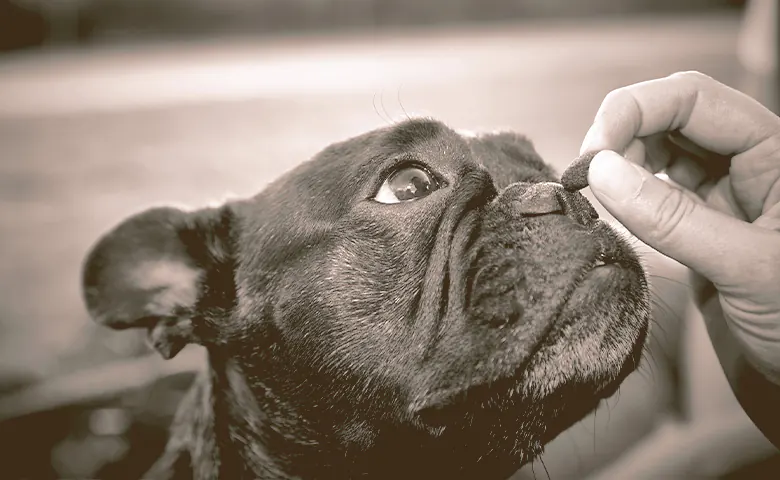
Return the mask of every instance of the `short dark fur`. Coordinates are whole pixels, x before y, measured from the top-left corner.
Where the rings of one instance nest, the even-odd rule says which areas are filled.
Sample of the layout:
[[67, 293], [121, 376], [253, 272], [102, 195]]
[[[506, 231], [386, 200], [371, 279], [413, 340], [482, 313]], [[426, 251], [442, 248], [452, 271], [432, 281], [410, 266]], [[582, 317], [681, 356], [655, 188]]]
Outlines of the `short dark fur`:
[[[177, 415], [166, 451], [146, 478], [374, 478], [506, 478], [541, 452], [544, 445], [595, 407], [638, 365], [648, 328], [648, 300], [644, 274], [632, 249], [601, 221], [582, 194], [566, 192], [526, 138], [509, 132], [465, 138], [437, 121], [416, 119], [333, 144], [252, 198], [194, 212], [165, 208], [148, 210], [126, 220], [99, 241], [86, 259], [83, 278], [86, 303], [96, 321], [115, 328], [146, 327], [157, 350], [169, 358], [190, 342], [207, 347], [211, 369], [199, 378]], [[405, 165], [420, 165], [437, 178], [440, 188], [415, 201], [383, 204], [372, 199], [389, 173]]]

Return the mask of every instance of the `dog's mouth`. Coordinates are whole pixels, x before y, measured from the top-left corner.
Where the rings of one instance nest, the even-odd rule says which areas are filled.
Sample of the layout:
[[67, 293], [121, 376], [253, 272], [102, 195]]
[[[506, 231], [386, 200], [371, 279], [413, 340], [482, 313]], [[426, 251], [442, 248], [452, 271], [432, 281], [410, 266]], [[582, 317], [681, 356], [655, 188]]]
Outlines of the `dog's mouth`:
[[630, 354], [624, 357], [622, 364], [618, 370], [604, 373], [587, 381], [570, 380], [559, 384], [549, 390], [542, 392], [533, 389], [533, 377], [544, 371], [542, 353], [547, 344], [538, 345], [536, 352], [525, 362], [516, 368], [513, 374], [488, 381], [478, 381], [458, 391], [436, 391], [423, 400], [411, 406], [410, 410], [417, 421], [429, 428], [435, 429], [497, 421], [507, 428], [509, 424], [542, 421], [544, 425], [539, 440], [544, 444], [550, 441], [562, 431], [598, 407], [601, 402], [613, 396], [623, 382], [638, 367], [649, 331], [649, 324], [645, 324], [641, 329]]
[[[546, 419], [557, 418], [556, 423], [571, 424], [596, 407], [600, 401], [612, 396], [622, 382], [638, 365], [647, 339], [649, 326], [645, 307], [639, 299], [635, 305], [623, 305], [622, 313], [633, 318], [614, 351], [605, 351], [584, 333], [590, 321], [601, 330], [621, 323], [618, 313], [611, 313], [608, 319], [597, 318], [607, 310], [606, 303], [628, 303], [621, 295], [629, 288], [636, 296], [647, 291], [643, 275], [633, 254], [617, 241], [602, 241], [592, 258], [583, 264], [571, 282], [558, 309], [547, 321], [535, 344], [525, 357], [516, 361], [514, 368], [496, 368], [473, 376], [468, 382], [449, 388], [433, 390], [415, 399], [408, 410], [423, 423], [431, 427], [445, 426], [482, 415], [499, 415], [507, 411], [515, 412], [517, 417], [523, 417], [526, 410], [551, 409], [547, 413], [538, 412]], [[593, 230], [604, 231], [607, 226], [599, 225]], [[602, 359], [599, 354], [612, 356], [609, 361]]]
[[483, 380], [476, 379], [466, 386], [455, 389], [444, 389], [432, 392], [424, 398], [412, 403], [409, 410], [417, 415], [427, 424], [432, 425], [442, 423], [441, 413], [452, 413], [458, 409], [470, 408], [476, 405], [482, 409], [517, 404], [527, 400], [534, 402], [556, 397], [561, 398], [572, 397], [575, 392], [583, 394], [580, 399], [592, 399], [594, 405], [603, 400], [612, 396], [626, 377], [635, 370], [639, 363], [649, 334], [649, 321], [640, 328], [629, 354], [624, 357], [619, 370], [604, 371], [602, 375], [592, 377], [587, 381], [572, 380], [561, 383], [545, 392], [533, 392], [533, 387], [529, 386], [531, 376], [542, 372], [540, 367], [544, 360], [541, 356], [555, 345], [549, 341], [554, 329], [550, 330], [531, 355], [510, 374], [493, 379]]

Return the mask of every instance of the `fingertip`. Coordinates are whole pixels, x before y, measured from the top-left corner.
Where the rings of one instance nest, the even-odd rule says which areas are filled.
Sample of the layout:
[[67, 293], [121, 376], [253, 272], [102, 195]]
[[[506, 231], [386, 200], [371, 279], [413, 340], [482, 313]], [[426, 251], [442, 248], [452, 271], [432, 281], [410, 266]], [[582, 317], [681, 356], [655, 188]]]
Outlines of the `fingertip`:
[[640, 191], [644, 178], [638, 167], [632, 164], [620, 155], [612, 150], [602, 150], [592, 159], [588, 175], [588, 182], [593, 192], [602, 195], [613, 201], [622, 202], [636, 197]]
[[588, 185], [594, 193], [600, 193], [609, 185], [610, 167], [611, 163], [609, 157], [616, 152], [608, 150], [602, 150], [595, 155], [591, 160], [589, 169], [587, 175]]
[[586, 133], [582, 143], [579, 151], [579, 155], [581, 156], [589, 152], [600, 150], [598, 147], [597, 137], [601, 137], [598, 131], [597, 123], [593, 123], [589, 129]]

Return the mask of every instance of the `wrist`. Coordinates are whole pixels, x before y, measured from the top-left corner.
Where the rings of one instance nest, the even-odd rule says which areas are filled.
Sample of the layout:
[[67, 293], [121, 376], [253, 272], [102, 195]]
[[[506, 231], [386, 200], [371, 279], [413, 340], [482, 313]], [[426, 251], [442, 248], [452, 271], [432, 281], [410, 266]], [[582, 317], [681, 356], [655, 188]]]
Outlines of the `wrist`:
[[703, 315], [712, 344], [725, 375], [736, 398], [747, 415], [755, 425], [776, 447], [780, 448], [780, 418], [777, 414], [777, 410], [780, 405], [780, 384], [775, 373], [768, 374], [751, 362], [737, 339], [732, 335], [724, 317], [717, 293], [698, 303]]
[[735, 372], [733, 378], [729, 378], [729, 382], [738, 401], [748, 416], [756, 426], [776, 447], [780, 448], [780, 416], [776, 413], [780, 403], [780, 385], [772, 382], [742, 356], [732, 368]]

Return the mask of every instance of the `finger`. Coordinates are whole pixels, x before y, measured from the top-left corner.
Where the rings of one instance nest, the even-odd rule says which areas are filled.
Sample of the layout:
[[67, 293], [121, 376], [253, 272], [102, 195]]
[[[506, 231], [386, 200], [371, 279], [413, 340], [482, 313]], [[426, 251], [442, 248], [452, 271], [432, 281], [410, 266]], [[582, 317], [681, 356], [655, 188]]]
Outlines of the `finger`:
[[727, 177], [723, 177], [714, 182], [707, 182], [700, 186], [698, 190], [699, 195], [703, 198], [710, 207], [721, 212], [743, 221], [750, 221], [745, 211], [741, 208], [740, 203], [734, 196], [734, 190], [732, 187], [731, 180]]
[[703, 198], [702, 198], [695, 192], [690, 190], [679, 184], [672, 179], [665, 173], [657, 173], [655, 177], [677, 190], [682, 194], [688, 197], [692, 201], [699, 203], [703, 205], [707, 205]]
[[664, 141], [665, 135], [654, 135], [646, 138], [632, 140], [625, 150], [624, 158], [637, 165], [642, 166], [651, 173], [663, 172], [678, 186], [694, 191], [706, 180], [707, 174], [704, 168], [688, 157], [677, 155], [670, 155], [670, 150], [663, 146], [669, 143]]
[[[680, 154], [683, 150], [676, 148], [669, 148], [670, 144], [666, 132], [645, 137], [633, 139], [624, 150], [623, 156], [631, 162], [643, 167], [652, 173], [664, 172], [679, 186], [694, 190], [703, 184], [707, 177], [707, 173], [704, 168], [695, 161]], [[572, 164], [567, 171], [571, 174]], [[582, 183], [582, 189], [587, 184]], [[584, 158], [578, 156], [578, 160]]]
[[[778, 252], [780, 245], [776, 234], [711, 209], [657, 178], [648, 171], [629, 162], [613, 152], [606, 151], [596, 155], [592, 162], [588, 178], [593, 193], [609, 212], [630, 231], [649, 246], [699, 272], [725, 291], [743, 288], [756, 282], [757, 269], [766, 268], [767, 252]], [[779, 259], [780, 253], [774, 253]]]
[[659, 79], [642, 82], [612, 91], [605, 97], [583, 142], [581, 152], [600, 150], [611, 150], [622, 153], [634, 137], [643, 137], [661, 132], [677, 130], [683, 135], [704, 148], [720, 154], [732, 154], [746, 151], [780, 131], [780, 119], [752, 98], [697, 72], [683, 72]]
[[780, 135], [769, 139], [750, 151], [734, 156], [731, 163], [730, 177], [733, 190], [749, 218], [753, 220], [762, 215], [765, 210], [780, 201], [780, 140]]
[[708, 178], [707, 172], [700, 164], [690, 158], [684, 157], [679, 157], [670, 166], [666, 168], [665, 173], [677, 184], [689, 190], [696, 192]]
[[[716, 154], [698, 146], [678, 134], [665, 132], [642, 138], [646, 147], [644, 162], [645, 168], [654, 173], [663, 171], [678, 184], [693, 191], [698, 191], [707, 182], [713, 182], [729, 173], [730, 157]], [[626, 156], [628, 160], [638, 164], [634, 159]]]
[[[580, 190], [588, 186], [587, 179], [588, 171], [591, 161], [597, 152], [593, 151], [579, 155], [566, 168], [562, 174], [561, 179], [561, 183], [566, 190], [573, 191]], [[634, 139], [625, 150], [625, 154], [631, 161], [640, 165], [645, 166], [646, 151], [644, 142], [640, 139]], [[661, 165], [658, 169], [652, 171], [659, 171], [662, 167]]]
[[623, 156], [630, 161], [645, 168], [652, 169], [653, 166], [647, 165], [647, 161], [646, 148], [645, 144], [642, 140], [637, 138], [632, 140], [625, 149]]
[[[588, 186], [587, 176], [589, 167], [592, 160], [598, 152], [593, 151], [588, 153], [582, 154], [573, 160], [566, 168], [562, 174], [561, 179], [561, 183], [566, 190], [573, 191], [580, 190]], [[664, 166], [659, 164], [658, 169], [653, 166], [646, 165], [646, 150], [644, 141], [641, 139], [634, 139], [625, 150], [626, 157], [631, 161], [639, 165], [645, 166], [655, 172], [661, 170]]]
[[700, 147], [675, 131], [666, 136], [664, 145], [669, 152], [673, 159], [667, 169], [667, 172], [677, 170], [672, 176], [679, 176], [680, 182], [693, 190], [697, 189], [706, 182], [714, 182], [729, 174], [732, 157], [727, 155], [721, 155]]
[[645, 154], [644, 167], [654, 174], [664, 170], [673, 163], [675, 156], [673, 150], [669, 148], [669, 142], [667, 138], [667, 131], [641, 138], [645, 146]]
[[754, 221], [754, 225], [759, 226], [766, 229], [775, 231], [780, 233], [780, 203], [777, 203], [765, 213]]

